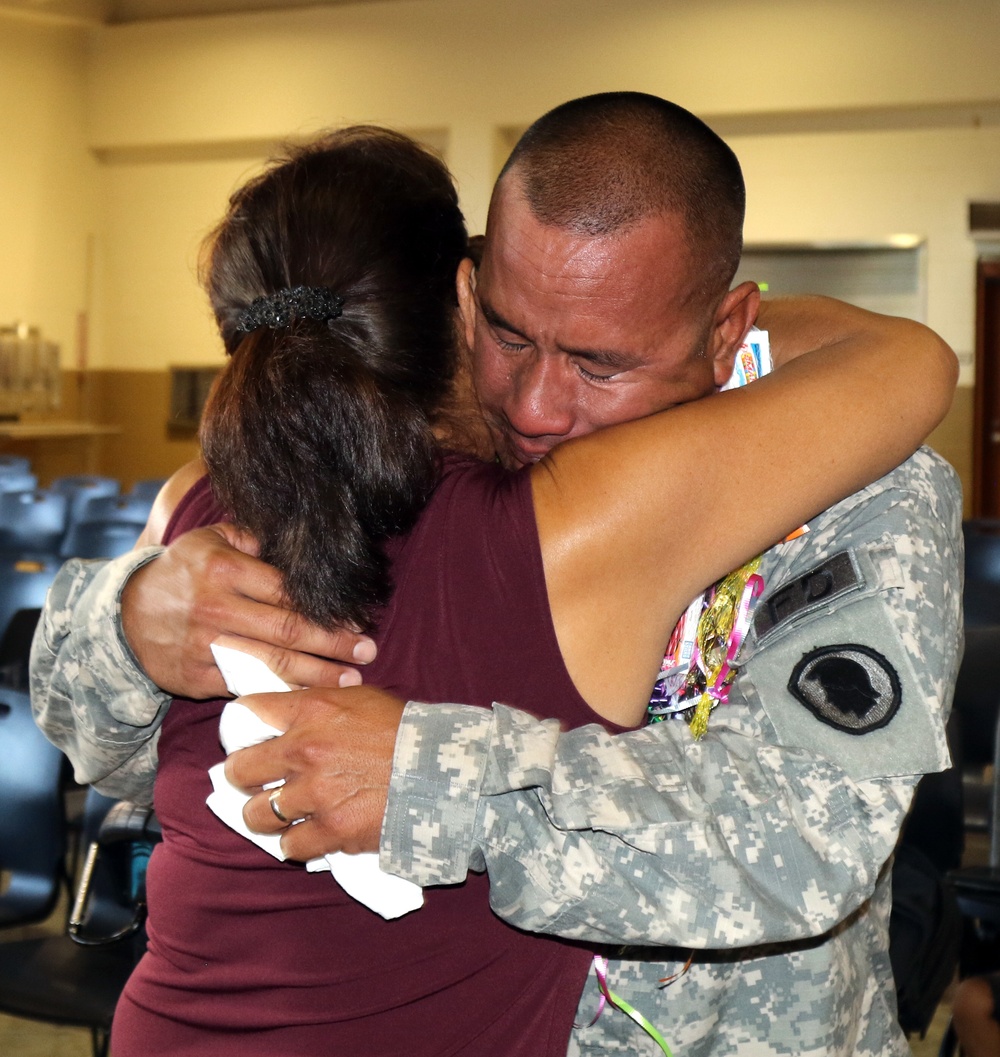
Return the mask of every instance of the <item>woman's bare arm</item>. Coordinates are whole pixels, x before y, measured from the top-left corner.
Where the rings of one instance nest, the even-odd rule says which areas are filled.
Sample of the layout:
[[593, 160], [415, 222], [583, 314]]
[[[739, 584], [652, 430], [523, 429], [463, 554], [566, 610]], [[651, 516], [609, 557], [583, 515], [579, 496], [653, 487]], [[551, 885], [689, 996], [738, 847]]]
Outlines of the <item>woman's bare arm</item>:
[[[724, 393], [564, 444], [534, 468], [532, 485], [553, 618], [567, 668], [584, 697], [605, 717], [631, 723], [639, 718], [669, 634], [682, 609], [703, 588], [843, 497], [878, 478], [909, 456], [947, 412], [957, 376], [955, 354], [932, 332], [914, 321], [878, 315], [823, 299], [769, 305], [761, 322], [792, 334], [780, 359], [786, 362], [773, 375], [741, 390]], [[789, 355], [813, 342], [819, 348], [807, 356]]]
[[[760, 300], [755, 324], [769, 334], [771, 355], [776, 368], [787, 364], [802, 355], [834, 346], [872, 332], [881, 320], [888, 321], [891, 327], [899, 318], [880, 316], [825, 296], [811, 295], [797, 295], [786, 297]], [[898, 320], [903, 324], [912, 323], [907, 320]]]

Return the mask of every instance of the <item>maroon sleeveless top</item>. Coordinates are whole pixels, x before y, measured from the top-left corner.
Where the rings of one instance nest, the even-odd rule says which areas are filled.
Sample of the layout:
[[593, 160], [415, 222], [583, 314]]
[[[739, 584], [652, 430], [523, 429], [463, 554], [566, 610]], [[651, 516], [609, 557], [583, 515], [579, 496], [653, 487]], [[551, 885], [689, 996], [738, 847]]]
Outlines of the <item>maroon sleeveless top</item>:
[[[327, 873], [307, 873], [303, 866], [278, 862], [226, 827], [204, 805], [211, 788], [207, 770], [222, 758], [217, 725], [224, 701], [176, 701], [167, 714], [161, 734], [155, 804], [164, 831], [149, 868], [149, 947], [118, 1006], [112, 1043], [114, 1057], [258, 1057], [331, 1054], [346, 1057], [491, 1057], [564, 1057], [590, 960], [589, 950], [562, 940], [523, 933], [505, 924], [490, 911], [488, 877], [472, 873], [462, 885], [426, 889], [423, 909], [387, 922], [345, 894]], [[492, 466], [450, 456], [440, 484], [412, 534], [392, 545], [395, 592], [380, 622], [378, 660], [365, 669], [365, 682], [392, 689], [405, 698], [489, 706], [497, 700], [573, 726], [601, 720], [578, 695], [564, 667], [549, 612], [527, 473], [512, 475]], [[177, 509], [166, 536], [224, 519], [205, 479], [194, 486]]]

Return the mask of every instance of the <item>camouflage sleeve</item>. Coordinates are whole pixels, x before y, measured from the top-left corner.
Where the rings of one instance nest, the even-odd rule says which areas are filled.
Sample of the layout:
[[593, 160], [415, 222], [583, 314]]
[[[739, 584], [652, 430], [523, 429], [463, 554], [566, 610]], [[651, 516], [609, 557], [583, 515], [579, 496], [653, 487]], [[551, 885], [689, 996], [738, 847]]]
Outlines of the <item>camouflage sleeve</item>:
[[150, 546], [110, 561], [71, 560], [62, 567], [51, 587], [31, 646], [30, 677], [32, 704], [39, 727], [71, 760], [77, 781], [95, 786], [108, 795], [146, 803], [151, 802], [159, 725], [170, 699], [144, 675], [122, 634], [120, 619], [120, 593], [130, 574], [160, 554], [163, 548]]
[[[816, 518], [805, 536], [768, 552], [761, 567], [767, 584], [728, 704], [714, 711], [706, 736], [696, 743], [683, 722], [663, 722], [615, 737], [594, 726], [568, 731], [499, 704], [487, 714], [459, 706], [408, 705], [397, 743], [395, 770], [383, 831], [382, 866], [424, 884], [458, 883], [469, 869], [488, 869], [496, 913], [521, 928], [599, 942], [714, 947], [746, 946], [818, 935], [839, 923], [870, 897], [895, 842], [918, 776], [947, 766], [944, 727], [960, 652], [961, 495], [950, 467], [923, 451], [892, 474]], [[869, 688], [858, 702], [852, 677]]]

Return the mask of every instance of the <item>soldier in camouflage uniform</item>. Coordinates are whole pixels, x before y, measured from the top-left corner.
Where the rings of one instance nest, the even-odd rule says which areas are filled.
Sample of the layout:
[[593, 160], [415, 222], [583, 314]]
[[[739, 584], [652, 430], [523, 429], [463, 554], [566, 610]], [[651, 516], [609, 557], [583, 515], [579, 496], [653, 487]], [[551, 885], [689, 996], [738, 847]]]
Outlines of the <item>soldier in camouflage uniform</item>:
[[[766, 585], [728, 702], [713, 711], [706, 736], [696, 743], [684, 722], [665, 722], [613, 737], [594, 727], [566, 732], [515, 710], [408, 705], [399, 733], [381, 850], [382, 866], [425, 885], [460, 882], [467, 868], [490, 869], [492, 907], [518, 927], [607, 944], [662, 944], [663, 948], [630, 948], [609, 966], [608, 985], [655, 1024], [678, 1055], [909, 1055], [909, 1048], [899, 1028], [888, 955], [889, 860], [919, 775], [949, 765], [943, 733], [961, 648], [961, 499], [954, 471], [924, 448], [894, 472], [814, 519], [808, 534], [766, 552], [760, 569]], [[659, 1053], [655, 1043], [626, 1016], [605, 1011], [596, 1025], [575, 1031], [571, 1054]], [[577, 1023], [588, 1025], [600, 998], [595, 986], [583, 996]], [[848, 678], [863, 671], [872, 690], [859, 710]], [[693, 949], [690, 971], [662, 988], [657, 981], [680, 972]], [[839, 658], [840, 672], [812, 672], [832, 656]]]
[[[460, 882], [468, 869], [490, 868], [492, 903], [502, 917], [523, 928], [630, 948], [609, 964], [609, 986], [649, 1018], [680, 1054], [907, 1053], [897, 1024], [887, 951], [888, 861], [915, 784], [920, 774], [947, 766], [943, 729], [959, 654], [960, 499], [954, 475], [935, 455], [923, 451], [878, 483], [820, 515], [801, 538], [774, 548], [760, 566], [766, 584], [727, 704], [716, 709], [704, 738], [696, 743], [684, 723], [666, 722], [612, 738], [595, 727], [567, 732], [500, 705], [492, 713], [456, 706], [407, 705], [399, 735], [381, 848], [382, 866], [423, 884]], [[160, 552], [152, 548], [110, 563], [69, 563], [55, 584], [34, 644], [33, 695], [41, 724], [77, 764], [77, 778], [95, 782], [110, 795], [149, 800], [156, 765], [156, 730], [169, 701], [138, 667], [121, 630], [120, 593], [128, 574]], [[655, 1044], [626, 1016], [607, 1011], [592, 1025], [578, 1028], [571, 1053], [655, 1052]], [[580, 1024], [589, 1025], [598, 1004], [595, 990], [581, 998]], [[657, 982], [678, 972], [693, 949], [691, 969], [662, 989]]]

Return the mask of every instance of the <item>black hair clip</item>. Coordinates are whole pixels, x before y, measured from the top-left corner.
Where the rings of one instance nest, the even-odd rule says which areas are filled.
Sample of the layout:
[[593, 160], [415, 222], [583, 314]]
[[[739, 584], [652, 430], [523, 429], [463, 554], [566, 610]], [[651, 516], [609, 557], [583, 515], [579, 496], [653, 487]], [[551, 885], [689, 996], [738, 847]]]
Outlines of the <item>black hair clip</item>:
[[250, 333], [263, 327], [277, 329], [288, 327], [294, 318], [306, 318], [322, 322], [338, 318], [342, 315], [344, 299], [327, 288], [298, 286], [294, 288], [286, 288], [268, 296], [256, 298], [240, 316], [236, 325], [236, 331]]

